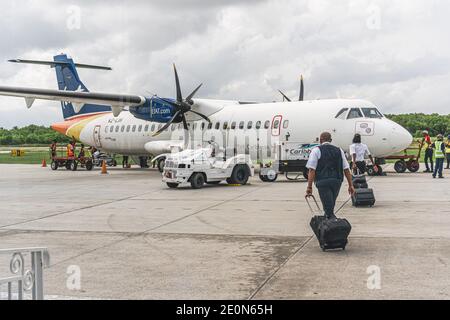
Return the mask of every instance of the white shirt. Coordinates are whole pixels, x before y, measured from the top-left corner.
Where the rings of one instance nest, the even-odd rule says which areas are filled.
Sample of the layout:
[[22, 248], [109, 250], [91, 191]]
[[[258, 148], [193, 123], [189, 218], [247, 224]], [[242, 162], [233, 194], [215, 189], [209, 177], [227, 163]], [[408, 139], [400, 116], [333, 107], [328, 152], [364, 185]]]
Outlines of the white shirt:
[[[308, 169], [312, 169], [316, 170], [318, 163], [318, 162], [321, 157], [321, 152], [319, 147], [315, 147], [311, 152], [306, 166]], [[341, 153], [343, 168], [343, 170], [349, 169], [350, 167], [345, 155], [344, 151], [340, 148]], [[329, 144], [331, 143], [327, 142], [326, 142], [321, 145]]]
[[364, 161], [365, 157], [371, 154], [366, 144], [360, 143], [355, 143], [351, 145], [350, 145], [349, 149], [350, 151], [350, 155], [353, 156], [353, 154], [356, 154], [356, 160], [357, 162], [362, 161]]

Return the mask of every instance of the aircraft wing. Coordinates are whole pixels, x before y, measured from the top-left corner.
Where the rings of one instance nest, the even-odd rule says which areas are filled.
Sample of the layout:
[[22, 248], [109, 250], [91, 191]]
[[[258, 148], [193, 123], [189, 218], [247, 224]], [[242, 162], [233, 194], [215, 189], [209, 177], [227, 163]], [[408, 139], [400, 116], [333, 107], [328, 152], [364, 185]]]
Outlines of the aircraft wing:
[[42, 89], [32, 88], [14, 87], [0, 86], [0, 95], [7, 96], [21, 97], [25, 98], [27, 107], [30, 108], [36, 99], [68, 102], [72, 103], [77, 113], [82, 108], [84, 104], [90, 103], [95, 104], [107, 105], [111, 106], [114, 115], [118, 116], [124, 107], [144, 105], [146, 98], [138, 95], [117, 94], [93, 92], [73, 91]]

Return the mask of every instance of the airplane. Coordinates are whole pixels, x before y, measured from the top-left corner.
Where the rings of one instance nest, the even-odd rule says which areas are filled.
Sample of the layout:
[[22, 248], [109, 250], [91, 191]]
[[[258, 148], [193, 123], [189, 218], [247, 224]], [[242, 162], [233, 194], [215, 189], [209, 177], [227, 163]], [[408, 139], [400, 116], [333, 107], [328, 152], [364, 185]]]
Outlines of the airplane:
[[[112, 93], [90, 92], [79, 78], [77, 68], [86, 68], [100, 70], [113, 70], [108, 67], [74, 63], [73, 59], [65, 54], [55, 55], [53, 61], [45, 61], [14, 59], [9, 62], [45, 65], [55, 68], [59, 90], [0, 86], [0, 95], [24, 98], [29, 109], [36, 99], [60, 101], [63, 115], [65, 121], [52, 124], [51, 128], [69, 137], [108, 153], [135, 156], [154, 157], [177, 149], [199, 146], [206, 141], [214, 141], [225, 148], [250, 154], [251, 158], [261, 162], [274, 157], [280, 142], [317, 143], [320, 132], [329, 131], [332, 135], [334, 144], [347, 151], [355, 133], [360, 133], [378, 163], [383, 163], [383, 158], [403, 150], [409, 146], [413, 139], [410, 133], [400, 125], [386, 118], [372, 102], [358, 99], [341, 99], [303, 100], [303, 78], [301, 82], [300, 101], [292, 101], [280, 91], [286, 101], [265, 103], [243, 102], [235, 100], [219, 100], [193, 98], [201, 86], [197, 86], [187, 97], [183, 98], [177, 70], [174, 64], [176, 91], [176, 98]], [[163, 166], [163, 158], [159, 165]]]

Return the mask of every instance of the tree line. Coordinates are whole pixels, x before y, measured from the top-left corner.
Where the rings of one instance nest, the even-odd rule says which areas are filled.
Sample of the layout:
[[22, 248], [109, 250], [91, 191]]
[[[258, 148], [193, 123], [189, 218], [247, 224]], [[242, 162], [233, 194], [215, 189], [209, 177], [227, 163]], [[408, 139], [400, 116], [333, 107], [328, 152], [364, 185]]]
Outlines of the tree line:
[[428, 130], [431, 136], [435, 136], [439, 134], [450, 135], [450, 114], [446, 115], [433, 114], [413, 113], [408, 114], [386, 114], [385, 116], [401, 125], [409, 131], [413, 136], [418, 137], [422, 136], [422, 130]]
[[[54, 139], [59, 143], [67, 143], [71, 140], [69, 138], [45, 126], [30, 125], [21, 128], [15, 127], [8, 129], [0, 128], [0, 145], [22, 145], [27, 144], [31, 145], [42, 144], [50, 144]], [[420, 137], [423, 130], [428, 130], [431, 136], [435, 136], [440, 133], [446, 135], [450, 135], [450, 115], [429, 114], [417, 113], [411, 113], [409, 114], [386, 114], [385, 116], [403, 126], [412, 134], [416, 137]]]
[[54, 139], [59, 143], [67, 143], [71, 140], [69, 138], [55, 131], [48, 127], [42, 126], [33, 125], [29, 125], [21, 128], [15, 127], [9, 129], [0, 128], [0, 145], [6, 145], [4, 146], [15, 145], [25, 145], [50, 144]]

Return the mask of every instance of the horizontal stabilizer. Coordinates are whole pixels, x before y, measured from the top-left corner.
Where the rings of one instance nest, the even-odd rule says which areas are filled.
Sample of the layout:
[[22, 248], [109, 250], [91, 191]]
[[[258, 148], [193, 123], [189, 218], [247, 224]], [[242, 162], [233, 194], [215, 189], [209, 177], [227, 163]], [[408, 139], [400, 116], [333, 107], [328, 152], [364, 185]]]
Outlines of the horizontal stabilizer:
[[[47, 65], [51, 67], [54, 67], [58, 65], [69, 65], [70, 63], [71, 62], [57, 61], [46, 61], [34, 60], [16, 59], [7, 60], [10, 62], [26, 64], [30, 64]], [[74, 63], [75, 67], [80, 68], [92, 69], [103, 70], [112, 70], [112, 68], [110, 67], [103, 66], [93, 65]]]

